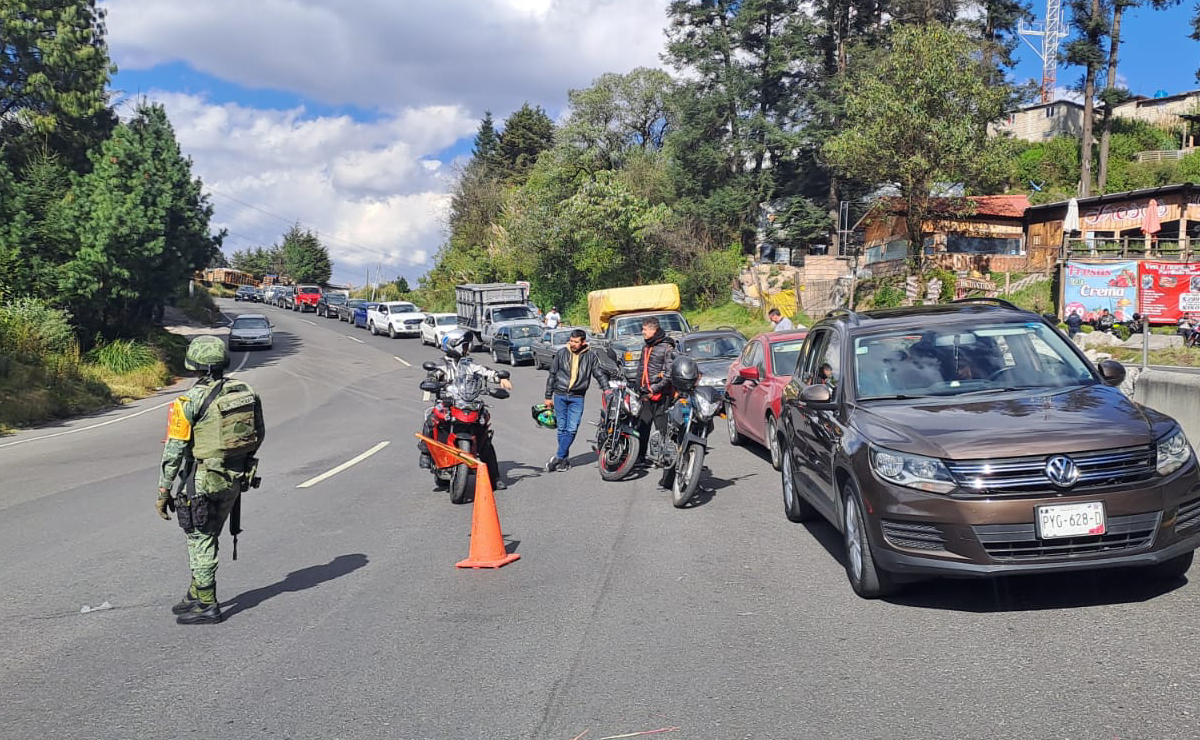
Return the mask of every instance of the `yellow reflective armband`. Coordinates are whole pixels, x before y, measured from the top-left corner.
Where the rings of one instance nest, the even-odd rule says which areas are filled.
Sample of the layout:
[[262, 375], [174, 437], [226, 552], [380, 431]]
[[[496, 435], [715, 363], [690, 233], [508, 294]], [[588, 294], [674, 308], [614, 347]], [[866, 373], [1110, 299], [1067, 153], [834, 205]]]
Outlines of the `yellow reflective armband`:
[[173, 439], [185, 441], [190, 441], [192, 434], [192, 427], [186, 416], [184, 409], [185, 399], [181, 397], [175, 400], [169, 407], [167, 435], [167, 439]]

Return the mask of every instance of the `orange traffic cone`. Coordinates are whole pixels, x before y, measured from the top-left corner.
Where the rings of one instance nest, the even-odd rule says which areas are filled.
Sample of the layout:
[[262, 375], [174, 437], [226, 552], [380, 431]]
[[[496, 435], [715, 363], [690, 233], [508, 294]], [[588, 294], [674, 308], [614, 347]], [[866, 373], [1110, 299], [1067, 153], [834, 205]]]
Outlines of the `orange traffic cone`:
[[437, 467], [447, 467], [461, 461], [476, 470], [476, 478], [471, 539], [468, 558], [455, 564], [461, 568], [497, 568], [519, 559], [520, 554], [507, 552], [503, 539], [487, 466], [474, 457], [446, 444], [418, 433], [414, 436], [424, 441], [428, 447]]
[[471, 537], [468, 558], [455, 564], [460, 568], [498, 568], [519, 559], [520, 555], [516, 553], [508, 553], [503, 539], [489, 474], [486, 465], [478, 461], [475, 467], [476, 480]]

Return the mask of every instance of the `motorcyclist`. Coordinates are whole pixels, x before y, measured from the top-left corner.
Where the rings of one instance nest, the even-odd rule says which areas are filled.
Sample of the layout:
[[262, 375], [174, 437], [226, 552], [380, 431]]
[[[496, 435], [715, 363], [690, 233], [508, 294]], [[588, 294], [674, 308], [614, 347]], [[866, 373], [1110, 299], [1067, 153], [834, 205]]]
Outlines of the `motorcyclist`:
[[645, 317], [642, 323], [642, 333], [645, 343], [642, 353], [638, 381], [638, 390], [643, 402], [638, 420], [638, 431], [641, 442], [637, 463], [643, 465], [646, 461], [651, 426], [658, 430], [661, 437], [666, 433], [666, 414], [670, 406], [672, 393], [668, 372], [675, 357], [676, 349], [674, 340], [667, 336], [656, 317]]
[[[475, 362], [469, 355], [470, 341], [470, 333], [457, 328], [443, 336], [440, 346], [445, 355], [443, 367], [430, 372], [428, 377], [446, 384], [466, 374], [476, 375], [485, 381], [498, 382], [501, 388], [511, 391], [513, 386], [509, 378], [500, 378], [497, 371]], [[478, 456], [487, 466], [489, 476], [495, 489], [502, 490], [507, 488], [507, 483], [501, 478], [495, 449], [490, 434], [479, 440]], [[425, 444], [422, 440], [418, 445], [420, 452], [419, 467], [426, 469], [432, 468], [432, 459]], [[426, 411], [422, 432], [426, 437], [433, 437], [434, 425], [432, 407]]]

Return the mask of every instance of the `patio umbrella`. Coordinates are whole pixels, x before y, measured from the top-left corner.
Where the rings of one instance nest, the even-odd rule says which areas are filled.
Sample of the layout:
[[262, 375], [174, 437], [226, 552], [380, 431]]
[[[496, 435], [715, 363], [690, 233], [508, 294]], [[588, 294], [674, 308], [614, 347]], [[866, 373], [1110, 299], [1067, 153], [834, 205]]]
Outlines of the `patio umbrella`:
[[1063, 231], [1068, 232], [1080, 231], [1079, 207], [1077, 199], [1073, 197], [1068, 203], [1067, 212], [1063, 224]]
[[1147, 235], [1152, 235], [1157, 233], [1161, 228], [1158, 212], [1158, 205], [1156, 199], [1150, 199], [1146, 207], [1146, 211], [1142, 223], [1142, 231]]

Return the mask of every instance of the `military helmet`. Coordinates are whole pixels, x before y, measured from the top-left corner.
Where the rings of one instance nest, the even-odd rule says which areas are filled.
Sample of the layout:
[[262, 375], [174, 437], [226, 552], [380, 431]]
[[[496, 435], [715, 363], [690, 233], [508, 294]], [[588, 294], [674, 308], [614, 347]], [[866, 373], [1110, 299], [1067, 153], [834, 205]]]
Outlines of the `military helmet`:
[[556, 418], [553, 406], [542, 403], [531, 406], [531, 415], [536, 424], [542, 428], [553, 429], [557, 428]]
[[190, 342], [186, 351], [184, 364], [187, 369], [195, 371], [210, 371], [223, 369], [229, 365], [229, 354], [225, 342], [214, 336], [200, 336], [195, 338]]

